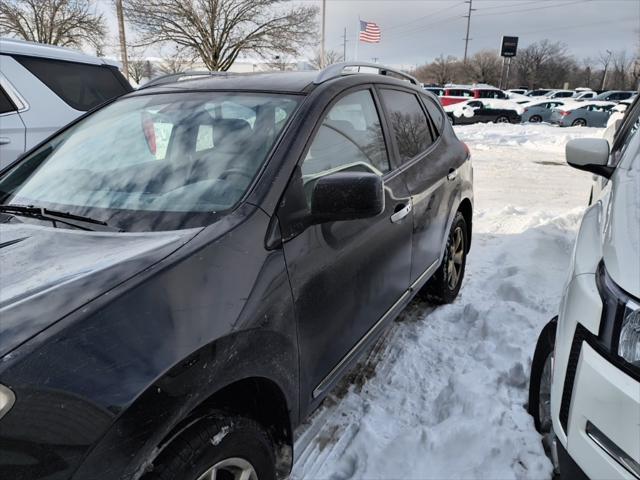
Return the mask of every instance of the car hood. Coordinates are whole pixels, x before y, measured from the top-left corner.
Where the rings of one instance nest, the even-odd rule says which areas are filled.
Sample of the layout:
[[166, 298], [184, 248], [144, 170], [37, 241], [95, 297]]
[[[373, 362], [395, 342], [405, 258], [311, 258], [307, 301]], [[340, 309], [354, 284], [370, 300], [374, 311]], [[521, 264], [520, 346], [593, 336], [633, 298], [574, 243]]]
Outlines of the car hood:
[[111, 233], [78, 231], [25, 224], [2, 223], [0, 227], [0, 357], [60, 319], [121, 283], [153, 265], [193, 238], [201, 229], [153, 233]]
[[635, 297], [640, 299], [640, 168], [633, 169], [617, 168], [612, 184], [611, 197], [608, 209], [604, 232], [604, 245], [603, 254], [605, 265], [609, 274], [616, 283], [624, 290]]

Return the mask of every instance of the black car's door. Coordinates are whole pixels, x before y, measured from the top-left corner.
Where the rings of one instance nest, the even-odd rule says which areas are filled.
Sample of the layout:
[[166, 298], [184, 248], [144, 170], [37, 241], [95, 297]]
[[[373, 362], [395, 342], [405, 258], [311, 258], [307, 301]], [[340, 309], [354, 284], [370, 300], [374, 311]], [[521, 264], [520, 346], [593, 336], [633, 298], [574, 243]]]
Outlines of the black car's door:
[[[374, 91], [368, 87], [342, 94], [334, 101], [317, 127], [287, 189], [278, 216], [283, 231], [285, 256], [295, 302], [301, 362], [301, 397], [304, 402], [323, 395], [366, 342], [385, 325], [386, 313], [402, 298], [407, 298], [411, 261], [412, 216], [410, 199], [404, 181], [391, 170]], [[313, 184], [319, 177], [344, 170], [373, 172], [384, 177], [385, 209], [381, 215], [366, 219], [325, 223], [291, 231], [291, 218], [300, 218], [300, 212], [292, 216], [284, 212], [296, 204], [305, 203], [302, 207], [294, 207], [297, 212], [308, 211]]]
[[413, 237], [411, 281], [419, 284], [430, 276], [437, 267], [443, 250], [443, 242], [455, 194], [460, 185], [457, 170], [464, 160], [465, 154], [459, 141], [448, 142], [439, 135], [444, 127], [444, 117], [441, 109], [429, 97], [420, 95], [422, 102], [415, 93], [401, 89], [392, 89], [384, 87], [380, 92], [387, 117], [391, 119], [391, 129], [394, 139], [396, 162], [401, 163], [400, 171], [412, 196], [414, 231]]

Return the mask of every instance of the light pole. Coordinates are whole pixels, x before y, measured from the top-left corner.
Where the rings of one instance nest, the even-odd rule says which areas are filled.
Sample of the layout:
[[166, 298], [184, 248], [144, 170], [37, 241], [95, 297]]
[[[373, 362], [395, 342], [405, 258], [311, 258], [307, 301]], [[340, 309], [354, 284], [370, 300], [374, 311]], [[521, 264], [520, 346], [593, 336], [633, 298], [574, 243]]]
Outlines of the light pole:
[[115, 0], [116, 6], [117, 18], [119, 30], [119, 39], [121, 52], [121, 56], [125, 78], [128, 80], [129, 78], [128, 63], [128, 58], [126, 46], [125, 30], [124, 25], [124, 17], [123, 13], [122, 0]]

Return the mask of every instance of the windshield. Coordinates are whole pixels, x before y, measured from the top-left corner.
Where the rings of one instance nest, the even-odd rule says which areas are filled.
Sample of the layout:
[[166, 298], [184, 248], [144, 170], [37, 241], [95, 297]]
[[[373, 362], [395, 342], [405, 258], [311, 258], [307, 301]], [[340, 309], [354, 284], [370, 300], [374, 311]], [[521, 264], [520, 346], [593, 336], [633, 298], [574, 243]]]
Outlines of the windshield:
[[98, 111], [49, 141], [0, 178], [1, 204], [31, 205], [91, 216], [115, 225], [125, 230], [151, 230], [184, 228], [211, 220], [211, 215], [228, 210], [236, 204], [245, 192], [265, 160], [280, 132], [298, 103], [298, 98], [288, 95], [215, 92], [195, 92], [140, 96], [120, 100]]

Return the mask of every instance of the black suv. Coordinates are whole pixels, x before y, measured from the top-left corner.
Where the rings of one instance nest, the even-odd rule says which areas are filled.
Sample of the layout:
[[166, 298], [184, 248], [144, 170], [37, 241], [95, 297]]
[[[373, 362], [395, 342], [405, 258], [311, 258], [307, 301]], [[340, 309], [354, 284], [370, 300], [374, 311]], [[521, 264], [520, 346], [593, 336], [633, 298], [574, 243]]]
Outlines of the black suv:
[[269, 479], [286, 476], [292, 466], [293, 431], [416, 294], [440, 304], [453, 301], [459, 290], [472, 237], [472, 170], [468, 148], [457, 139], [438, 102], [412, 78], [375, 64], [375, 74], [353, 72], [361, 66], [340, 63], [319, 72], [216, 76], [148, 86], [93, 111], [23, 156], [0, 175], [0, 479]]

